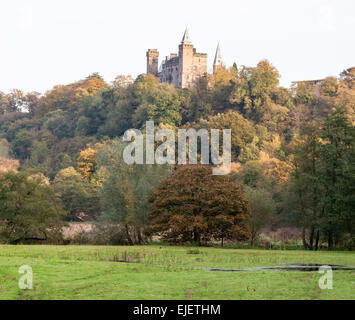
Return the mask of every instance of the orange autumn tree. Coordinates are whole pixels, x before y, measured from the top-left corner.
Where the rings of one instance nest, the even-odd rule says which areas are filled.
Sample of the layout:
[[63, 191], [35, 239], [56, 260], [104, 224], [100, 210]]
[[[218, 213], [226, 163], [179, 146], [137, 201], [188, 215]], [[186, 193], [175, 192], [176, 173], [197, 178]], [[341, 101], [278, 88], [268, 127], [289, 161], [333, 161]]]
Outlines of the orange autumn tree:
[[[272, 186], [281, 186], [289, 180], [290, 175], [292, 168], [290, 165], [285, 162], [275, 158], [270, 159], [254, 160], [248, 162], [239, 168], [234, 171], [237, 175], [237, 181], [255, 188], [258, 186], [262, 188], [268, 188]], [[269, 185], [269, 187], [265, 187]]]
[[248, 225], [249, 213], [249, 205], [238, 184], [229, 180], [229, 176], [220, 176], [212, 175], [212, 166], [194, 165], [181, 166], [172, 176], [162, 182], [158, 188], [152, 194], [149, 200], [153, 209], [148, 218], [150, 222], [146, 231], [148, 235], [158, 235], [164, 239], [176, 242], [194, 242], [200, 245], [212, 240], [221, 240], [222, 244], [224, 240], [245, 240], [249, 238], [250, 232]]
[[268, 177], [274, 181], [278, 184], [281, 184], [288, 181], [291, 171], [291, 166], [285, 162], [275, 158], [271, 159], [260, 160], [259, 163], [261, 167], [264, 175]]
[[89, 145], [87, 149], [81, 151], [79, 157], [77, 161], [77, 170], [85, 180], [92, 182], [99, 182], [95, 176], [97, 172], [97, 155], [100, 149], [106, 145], [103, 143], [97, 143], [93, 146]]
[[37, 107], [36, 112], [37, 117], [43, 117], [47, 113], [59, 109], [66, 111], [71, 110], [74, 106], [78, 105], [81, 101], [87, 97], [93, 96], [103, 89], [108, 87], [108, 85], [101, 77], [101, 76], [95, 73], [83, 80], [78, 81], [67, 85], [59, 85], [55, 86], [44, 95], [40, 100]]
[[19, 167], [20, 167], [20, 161], [15, 159], [9, 159], [1, 157], [0, 158], [0, 173], [11, 171], [17, 172]]

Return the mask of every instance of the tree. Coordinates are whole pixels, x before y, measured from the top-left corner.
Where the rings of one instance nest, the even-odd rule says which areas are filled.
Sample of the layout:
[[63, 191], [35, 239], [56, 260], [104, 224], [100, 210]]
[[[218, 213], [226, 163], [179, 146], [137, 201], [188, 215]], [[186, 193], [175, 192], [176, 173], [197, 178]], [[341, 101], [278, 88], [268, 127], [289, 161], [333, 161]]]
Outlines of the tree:
[[220, 68], [217, 72], [210, 76], [209, 83], [211, 90], [211, 97], [213, 108], [216, 112], [224, 112], [231, 108], [231, 104], [229, 98], [233, 89], [233, 85], [231, 85], [237, 81], [237, 70], [233, 67], [228, 70], [224, 68]]
[[0, 158], [0, 174], [4, 172], [11, 171], [17, 172], [19, 167], [20, 167], [20, 163], [18, 160], [5, 158], [1, 157]]
[[154, 191], [150, 197], [153, 210], [148, 217], [149, 221], [147, 233], [151, 235], [158, 235], [165, 239], [177, 242], [193, 242], [201, 245], [203, 241], [221, 240], [223, 245], [224, 239], [243, 240], [248, 239], [250, 234], [248, 225], [249, 211], [249, 206], [238, 184], [231, 182], [227, 176], [213, 176], [211, 166], [195, 165], [186, 165], [178, 168], [172, 176], [162, 181], [159, 187]]
[[[214, 116], [210, 116], [207, 120], [202, 119], [200, 120], [201, 126], [209, 129], [231, 129], [232, 136], [231, 144], [232, 142], [232, 157], [236, 160], [243, 150], [252, 142], [255, 135], [255, 130], [251, 122], [246, 119], [239, 113], [231, 110], [226, 113], [221, 113]], [[221, 133], [219, 137], [222, 137]], [[222, 146], [222, 143], [219, 144]]]
[[79, 118], [76, 126], [75, 133], [76, 136], [83, 136], [87, 135], [89, 131], [90, 121], [87, 117], [83, 116]]
[[258, 63], [257, 67], [253, 68], [242, 67], [238, 73], [238, 77], [235, 83], [234, 88], [230, 96], [230, 102], [240, 108], [244, 114], [255, 120], [260, 120], [263, 114], [262, 109], [263, 106], [271, 102], [272, 94], [278, 87], [280, 75], [274, 66], [272, 66], [267, 60], [263, 60]]
[[119, 100], [115, 102], [111, 105], [110, 103], [108, 106], [108, 111], [107, 116], [104, 122], [98, 129], [98, 134], [104, 136], [108, 136], [112, 138], [117, 137], [123, 135], [126, 130], [132, 128], [132, 114], [134, 114], [135, 110], [132, 106], [132, 101], [129, 97], [125, 97], [121, 96]]
[[127, 88], [133, 85], [134, 81], [134, 80], [131, 75], [126, 76], [124, 75], [118, 75], [112, 83], [114, 87], [121, 88]]
[[211, 90], [208, 89], [208, 77], [204, 76], [197, 79], [194, 87], [183, 90], [182, 93], [184, 96], [183, 101], [184, 101], [181, 112], [182, 114], [182, 123], [194, 123], [202, 118], [206, 118], [213, 113], [212, 107]]
[[47, 113], [43, 120], [43, 128], [48, 130], [60, 139], [66, 137], [68, 129], [68, 125], [67, 123], [69, 114], [60, 109], [58, 110], [52, 111]]
[[148, 202], [148, 198], [153, 189], [159, 184], [160, 180], [170, 174], [170, 166], [160, 165], [138, 165], [140, 164], [127, 165], [123, 159], [123, 150], [126, 144], [119, 139], [115, 139], [112, 143], [104, 147], [100, 152], [98, 158], [99, 170], [104, 176], [104, 180], [101, 193], [102, 212], [101, 223], [108, 225], [114, 225], [122, 229], [129, 244], [144, 243], [144, 236], [143, 232], [144, 228], [148, 222], [147, 216], [151, 209]]
[[0, 157], [7, 158], [9, 157], [9, 149], [10, 145], [6, 139], [0, 139]]
[[63, 225], [62, 218], [65, 214], [61, 207], [61, 202], [46, 179], [42, 175], [27, 171], [17, 173], [10, 171], [0, 175], [0, 219], [1, 223], [0, 236], [2, 240], [7, 243], [14, 244], [31, 241], [46, 240], [54, 236], [58, 236]]
[[239, 179], [245, 184], [251, 187], [258, 187], [268, 189], [270, 189], [275, 186], [281, 185], [287, 181], [289, 177], [291, 170], [291, 166], [285, 162], [279, 160], [274, 158], [269, 159], [265, 159], [249, 161], [243, 166], [241, 168], [238, 173]]
[[23, 111], [24, 107], [24, 93], [20, 90], [16, 89], [12, 89], [10, 93], [6, 95], [0, 96], [0, 110], [2, 110], [2, 112], [19, 112]]
[[[354, 127], [350, 123], [345, 111], [341, 109], [335, 109], [323, 123], [320, 129], [316, 127], [308, 127], [296, 144], [294, 151], [294, 165], [293, 178], [291, 182], [291, 190], [298, 200], [293, 202], [293, 211], [298, 219], [302, 228], [302, 237], [305, 248], [318, 249], [319, 240], [322, 236], [328, 243], [328, 249], [331, 250], [334, 245], [339, 242], [344, 233], [349, 233], [354, 242], [354, 205], [355, 201], [354, 192], [355, 179], [354, 152]], [[306, 233], [309, 229], [309, 241], [306, 240]]]
[[164, 124], [176, 126], [180, 125], [182, 119], [181, 114], [181, 110], [183, 103], [183, 98], [179, 93], [177, 89], [172, 85], [164, 83], [160, 83], [154, 76], [148, 75], [138, 81], [135, 87], [135, 93], [138, 107], [133, 116], [132, 122], [137, 128], [141, 128], [147, 120], [153, 120], [158, 126], [160, 123]]
[[[297, 223], [302, 229], [302, 238], [304, 249], [318, 250], [320, 237], [321, 225], [322, 198], [323, 190], [319, 180], [319, 152], [320, 142], [318, 129], [312, 125], [308, 125], [303, 128], [301, 137], [293, 142], [293, 146], [294, 150], [292, 178], [290, 182], [290, 189], [296, 197], [295, 201], [291, 205], [292, 195], [288, 201], [288, 207], [292, 208], [290, 211], [296, 215]], [[309, 238], [307, 242], [306, 237], [307, 229], [309, 232]]]
[[254, 246], [257, 237], [261, 229], [266, 226], [270, 224], [272, 216], [275, 210], [275, 205], [273, 200], [270, 194], [265, 190], [261, 190], [249, 188], [245, 188], [246, 194], [246, 198], [248, 199], [250, 206], [250, 217], [249, 222], [251, 234], [250, 241], [251, 245]]
[[90, 146], [86, 149], [81, 151], [79, 157], [77, 161], [77, 168], [78, 172], [82, 175], [82, 177], [88, 181], [90, 181], [95, 178], [95, 174], [97, 171], [97, 155], [99, 151], [99, 149], [103, 147], [105, 145], [100, 143], [96, 143], [94, 146]]
[[341, 77], [345, 82], [349, 88], [354, 88], [355, 86], [355, 68], [353, 67], [343, 71], [340, 75]]
[[52, 132], [60, 139], [62, 139], [70, 136], [70, 128], [68, 124], [66, 123], [62, 123]]
[[354, 206], [355, 200], [354, 192], [355, 180], [355, 167], [354, 163], [355, 155], [354, 149], [355, 137], [355, 127], [351, 126], [344, 110], [340, 109], [336, 109], [327, 119], [324, 123], [320, 132], [320, 138], [323, 140], [320, 146], [319, 155], [321, 164], [319, 178], [324, 188], [324, 206], [323, 210], [324, 230], [327, 236], [328, 244], [328, 248], [331, 249], [340, 232], [345, 230], [354, 236], [355, 222]]
[[95, 96], [95, 95], [108, 86], [101, 77], [97, 74], [93, 74], [85, 79], [66, 85], [60, 85], [56, 86], [51, 90], [46, 93], [39, 101], [35, 111], [35, 116], [39, 117], [43, 117], [46, 113], [60, 109], [60, 110], [67, 111], [80, 104], [84, 100], [89, 97]]
[[99, 192], [99, 187], [86, 181], [82, 177], [73, 167], [69, 167], [58, 172], [53, 182], [54, 190], [59, 194], [65, 209], [68, 213], [66, 219], [72, 221], [82, 221], [85, 217], [85, 220], [91, 220], [95, 219], [100, 215]]
[[40, 141], [35, 141], [31, 149], [31, 154], [30, 158], [25, 161], [23, 168], [31, 168], [36, 169], [41, 172], [45, 174], [47, 176], [49, 176], [50, 166], [50, 154], [49, 149], [46, 142], [44, 141], [38, 142]]
[[337, 95], [339, 87], [339, 83], [337, 78], [333, 77], [329, 77], [325, 79], [324, 79], [321, 84], [321, 94], [332, 97]]
[[30, 156], [30, 149], [32, 145], [32, 141], [27, 132], [23, 130], [24, 131], [19, 131], [16, 135], [15, 139], [12, 141], [11, 150], [11, 151], [15, 157], [19, 159], [24, 160]]

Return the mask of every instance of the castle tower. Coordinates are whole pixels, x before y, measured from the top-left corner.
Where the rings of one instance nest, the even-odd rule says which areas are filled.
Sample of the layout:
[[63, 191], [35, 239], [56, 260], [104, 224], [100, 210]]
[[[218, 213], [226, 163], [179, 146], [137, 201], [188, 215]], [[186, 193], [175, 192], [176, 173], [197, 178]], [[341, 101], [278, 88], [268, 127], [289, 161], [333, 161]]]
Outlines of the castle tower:
[[194, 48], [189, 36], [189, 34], [187, 28], [186, 29], [182, 39], [181, 43], [179, 46], [179, 87], [184, 88], [186, 88], [190, 86], [190, 82], [192, 81], [193, 63], [194, 57]]
[[218, 42], [213, 66], [213, 73], [215, 74], [217, 72], [222, 68], [224, 68], [222, 59], [221, 54], [220, 46]]
[[152, 74], [160, 78], [160, 81], [164, 83], [168, 83], [180, 88], [188, 88], [194, 86], [197, 79], [207, 74], [207, 53], [197, 53], [192, 43], [187, 29], [186, 29], [181, 42], [179, 46], [179, 50], [178, 54], [172, 53], [163, 60], [159, 70], [158, 67], [159, 52], [155, 49], [149, 49], [147, 52], [147, 73]]
[[146, 52], [147, 60], [147, 74], [152, 74], [156, 76], [158, 75], [158, 68], [159, 52], [155, 49], [148, 49], [147, 54]]

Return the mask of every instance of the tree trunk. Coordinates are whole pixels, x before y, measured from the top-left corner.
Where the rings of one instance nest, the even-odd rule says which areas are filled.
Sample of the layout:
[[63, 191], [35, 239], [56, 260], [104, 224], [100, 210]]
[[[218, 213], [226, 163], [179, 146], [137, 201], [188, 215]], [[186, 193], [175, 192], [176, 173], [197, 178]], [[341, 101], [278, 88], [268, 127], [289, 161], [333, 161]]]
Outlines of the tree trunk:
[[253, 247], [254, 247], [255, 239], [255, 235], [256, 234], [252, 233], [250, 241], [250, 245]]
[[195, 229], [193, 235], [193, 240], [196, 244], [197, 242], [199, 246], [201, 246], [201, 242], [200, 239], [201, 241], [200, 237], [200, 233]]
[[305, 249], [309, 249], [309, 246], [306, 239], [306, 230], [304, 226], [302, 229], [302, 239], [303, 245]]
[[319, 230], [318, 229], [316, 233], [315, 248], [316, 252], [319, 248], [319, 240], [320, 234]]
[[332, 233], [333, 232], [329, 231], [328, 236], [328, 250], [332, 250], [333, 244], [333, 238]]
[[311, 228], [309, 243], [309, 249], [312, 250], [313, 250], [314, 236], [314, 234], [315, 230], [313, 225]]
[[133, 241], [132, 240], [129, 232], [129, 228], [127, 224], [125, 226], [126, 235], [129, 245], [133, 245]]
[[142, 245], [143, 244], [143, 240], [142, 236], [141, 231], [139, 228], [137, 231], [138, 241], [139, 245]]

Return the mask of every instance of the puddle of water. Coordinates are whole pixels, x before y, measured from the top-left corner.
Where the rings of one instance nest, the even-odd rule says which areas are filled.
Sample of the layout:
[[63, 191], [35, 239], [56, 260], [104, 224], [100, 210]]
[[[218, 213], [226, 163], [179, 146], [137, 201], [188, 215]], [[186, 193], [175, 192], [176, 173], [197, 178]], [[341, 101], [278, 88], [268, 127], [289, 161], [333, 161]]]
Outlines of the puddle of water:
[[319, 271], [319, 268], [323, 266], [329, 266], [333, 270], [355, 270], [355, 267], [337, 265], [317, 264], [299, 264], [295, 263], [291, 264], [282, 264], [282, 266], [266, 267], [256, 267], [241, 269], [216, 268], [205, 267], [201, 266], [177, 265], [169, 265], [150, 263], [130, 261], [116, 260], [108, 260], [114, 262], [130, 264], [134, 263], [152, 265], [164, 267], [190, 268], [195, 269], [202, 269], [208, 271], [226, 271], [230, 272], [261, 271], [295, 271], [312, 272]]
[[285, 266], [267, 267], [259, 267], [240, 269], [232, 269], [212, 268], [208, 268], [210, 272], [211, 271], [264, 271], [297, 271], [310, 272], [319, 271], [320, 266], [327, 266], [331, 267], [332, 270], [355, 270], [355, 267], [351, 267], [335, 265], [315, 264], [286, 264]]

